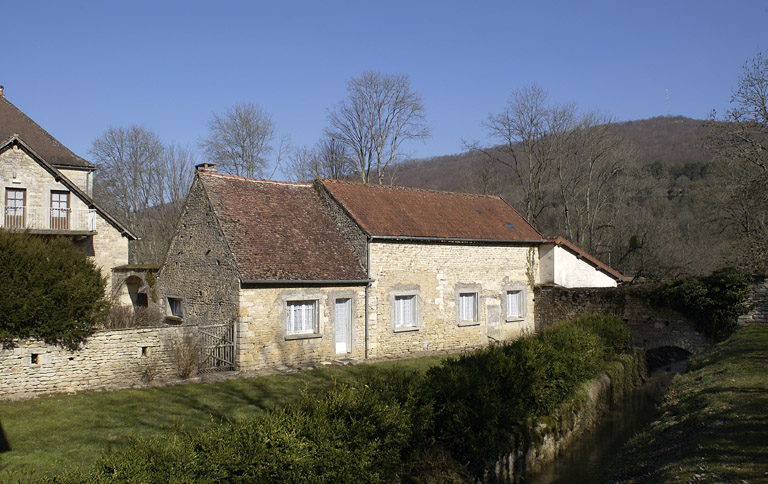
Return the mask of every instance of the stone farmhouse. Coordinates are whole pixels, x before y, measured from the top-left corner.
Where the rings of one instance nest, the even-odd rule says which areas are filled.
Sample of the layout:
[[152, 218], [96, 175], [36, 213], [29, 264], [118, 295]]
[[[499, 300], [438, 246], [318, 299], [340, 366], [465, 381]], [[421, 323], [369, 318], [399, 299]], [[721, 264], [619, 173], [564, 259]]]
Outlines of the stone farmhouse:
[[[246, 371], [285, 366], [299, 366], [327, 360], [402, 357], [438, 351], [456, 351], [511, 339], [534, 331], [534, 285], [550, 276], [541, 273], [540, 248], [551, 245], [545, 265], [552, 270], [555, 250], [566, 242], [547, 241], [513, 208], [500, 197], [454, 193], [322, 179], [312, 183], [289, 183], [242, 178], [217, 173], [215, 165], [201, 164], [197, 172], [165, 262], [158, 275], [157, 286], [169, 323], [198, 326], [203, 350], [202, 370], [236, 368]], [[566, 246], [578, 254], [585, 282], [596, 272], [606, 285], [613, 286], [624, 277], [570, 244]]]
[[117, 220], [95, 203], [92, 198], [94, 165], [73, 153], [5, 98], [0, 87], [0, 189], [3, 193], [0, 202], [0, 230], [24, 231], [41, 236], [62, 236], [71, 237], [77, 247], [85, 251], [108, 279], [108, 291], [111, 290], [111, 269], [128, 263], [128, 243], [138, 238]]

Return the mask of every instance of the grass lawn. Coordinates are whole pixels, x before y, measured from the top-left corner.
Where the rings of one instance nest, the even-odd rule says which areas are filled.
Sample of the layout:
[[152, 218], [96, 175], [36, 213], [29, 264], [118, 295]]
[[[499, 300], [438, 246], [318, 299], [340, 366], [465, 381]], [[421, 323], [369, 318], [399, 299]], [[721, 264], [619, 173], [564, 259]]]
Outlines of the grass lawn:
[[661, 409], [660, 416], [649, 429], [634, 437], [624, 452], [626, 467], [617, 474], [616, 482], [670, 483], [716, 483], [731, 482], [768, 483], [768, 324], [749, 326], [738, 331], [728, 340], [716, 346], [713, 351], [695, 358], [690, 371], [676, 379]]
[[66, 468], [88, 466], [104, 451], [124, 447], [131, 436], [149, 437], [173, 429], [195, 429], [215, 421], [250, 417], [262, 411], [294, 400], [303, 389], [315, 392], [339, 383], [350, 383], [369, 372], [383, 370], [397, 366], [423, 370], [438, 363], [444, 356], [350, 366], [332, 366], [304, 372], [234, 380], [215, 383], [178, 385], [169, 387], [54, 395], [21, 401], [0, 401], [0, 424], [12, 451], [0, 454], [0, 483], [57, 472]]

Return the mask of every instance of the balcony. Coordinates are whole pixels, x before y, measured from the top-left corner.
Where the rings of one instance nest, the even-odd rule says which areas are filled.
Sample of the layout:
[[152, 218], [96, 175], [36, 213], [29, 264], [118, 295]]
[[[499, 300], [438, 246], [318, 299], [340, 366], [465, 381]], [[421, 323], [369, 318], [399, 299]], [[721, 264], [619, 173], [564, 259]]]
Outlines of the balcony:
[[6, 206], [0, 205], [0, 228], [19, 231], [28, 231], [32, 233], [43, 234], [92, 235], [95, 230], [96, 209], [80, 209], [40, 207], [30, 207]]

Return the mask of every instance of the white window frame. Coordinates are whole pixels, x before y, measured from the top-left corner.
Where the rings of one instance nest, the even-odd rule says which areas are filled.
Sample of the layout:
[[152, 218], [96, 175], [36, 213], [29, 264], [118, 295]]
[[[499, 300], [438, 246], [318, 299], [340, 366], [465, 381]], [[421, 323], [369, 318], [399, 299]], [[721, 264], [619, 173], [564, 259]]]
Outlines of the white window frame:
[[[506, 322], [521, 321], [527, 317], [527, 304], [526, 287], [516, 287], [506, 287], [503, 294], [503, 311]], [[518, 314], [511, 314], [510, 297], [514, 294], [516, 294], [518, 299]]]
[[[458, 322], [461, 325], [470, 325], [478, 323], [479, 295], [477, 291], [462, 291], [457, 294], [456, 302]], [[471, 306], [465, 305], [465, 301], [471, 298]]]
[[[392, 323], [394, 331], [398, 332], [407, 331], [414, 331], [419, 329], [418, 310], [418, 294], [394, 294], [392, 301]], [[405, 301], [410, 301], [409, 315], [404, 314], [404, 309]], [[407, 320], [405, 319], [407, 315]]]
[[[285, 304], [285, 333], [287, 338], [294, 337], [315, 337], [319, 336], [319, 303], [318, 299], [302, 299], [298, 300], [288, 300]], [[299, 322], [300, 327], [296, 330], [297, 317], [301, 319]], [[307, 320], [309, 316], [312, 320]]]

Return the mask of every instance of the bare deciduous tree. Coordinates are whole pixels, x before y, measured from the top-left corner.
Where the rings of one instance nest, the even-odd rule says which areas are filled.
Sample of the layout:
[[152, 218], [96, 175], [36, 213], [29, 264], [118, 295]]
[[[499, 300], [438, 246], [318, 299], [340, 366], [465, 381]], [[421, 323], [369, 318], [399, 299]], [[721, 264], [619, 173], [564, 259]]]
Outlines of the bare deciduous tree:
[[262, 177], [268, 164], [268, 156], [273, 150], [272, 143], [275, 131], [271, 116], [263, 111], [260, 107], [252, 103], [242, 103], [228, 108], [222, 113], [213, 113], [212, 117], [209, 122], [209, 135], [200, 141], [200, 146], [204, 151], [207, 160], [218, 164], [222, 171], [239, 176], [254, 177]]
[[375, 180], [380, 184], [384, 184], [385, 172], [390, 165], [402, 159], [401, 144], [406, 141], [426, 139], [430, 134], [429, 128], [425, 123], [425, 110], [420, 96], [411, 89], [409, 78], [405, 75], [389, 75], [376, 72], [365, 72], [361, 77], [351, 79], [347, 84], [348, 97], [328, 113], [329, 127], [327, 133], [330, 138], [343, 142], [348, 148], [355, 163], [355, 170], [365, 184]]
[[320, 178], [345, 179], [351, 175], [354, 167], [353, 162], [347, 151], [346, 145], [339, 140], [327, 136], [322, 139], [311, 149], [306, 147], [296, 150], [290, 160], [288, 176], [297, 181], [309, 181]]
[[99, 171], [99, 176], [95, 179], [94, 197], [99, 204], [116, 216], [142, 239], [132, 244], [132, 262], [149, 263], [161, 262], [170, 241], [190, 184], [195, 162], [193, 153], [185, 148], [174, 145], [166, 147], [155, 133], [141, 126], [134, 125], [127, 128], [110, 128], [93, 142], [90, 154]]
[[731, 107], [720, 120], [714, 112], [708, 123], [709, 132], [704, 145], [732, 166], [720, 167], [720, 174], [724, 182], [719, 192], [713, 194], [711, 206], [727, 227], [735, 228], [736, 251], [739, 263], [753, 270], [768, 271], [768, 211], [765, 206], [768, 201], [768, 57], [759, 51], [754, 58], [744, 64], [736, 88], [731, 97]]
[[564, 139], [575, 125], [575, 107], [571, 105], [549, 105], [547, 93], [536, 84], [514, 92], [508, 101], [504, 110], [497, 114], [491, 114], [483, 124], [492, 138], [502, 143], [496, 150], [480, 150], [500, 163], [510, 168], [523, 192], [524, 215], [534, 225], [544, 207], [544, 188], [550, 177], [552, 165], [562, 149]]

